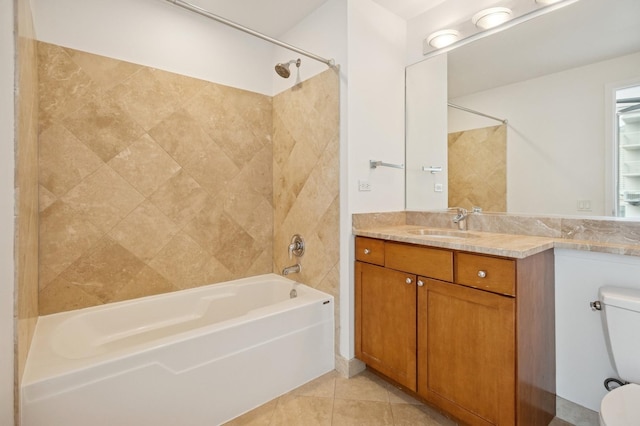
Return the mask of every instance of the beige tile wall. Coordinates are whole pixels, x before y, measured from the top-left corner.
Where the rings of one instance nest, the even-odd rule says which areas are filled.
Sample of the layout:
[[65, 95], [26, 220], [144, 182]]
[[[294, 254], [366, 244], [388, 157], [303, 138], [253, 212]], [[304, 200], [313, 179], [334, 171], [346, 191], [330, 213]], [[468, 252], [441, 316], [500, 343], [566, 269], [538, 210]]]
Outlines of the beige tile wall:
[[296, 278], [337, 296], [338, 282], [339, 157], [338, 152], [339, 89], [337, 71], [329, 70], [273, 98], [49, 44], [39, 42], [40, 114], [40, 314], [46, 314], [280, 270], [289, 263], [286, 249], [293, 232], [304, 235], [308, 249], [302, 260], [303, 272]]
[[[279, 272], [286, 266], [301, 262], [302, 272], [291, 277], [333, 295], [335, 299], [336, 327], [338, 323], [339, 248], [339, 81], [337, 70], [329, 69], [321, 74], [273, 97], [274, 191], [274, 256], [275, 270]], [[289, 259], [287, 248], [293, 234], [300, 234], [306, 241], [306, 251], [302, 258]], [[336, 343], [340, 340], [336, 333]]]
[[47, 314], [228, 280], [272, 271], [273, 192], [272, 187], [272, 101], [270, 97], [45, 43], [38, 43], [39, 110], [40, 256], [40, 314]]
[[[29, 1], [24, 0], [17, 2], [18, 23], [17, 66], [18, 91], [17, 108], [16, 183], [17, 203], [16, 237], [16, 261], [17, 295], [16, 311], [17, 323], [16, 374], [18, 387], [23, 373], [29, 348], [37, 320], [38, 310], [38, 181], [37, 158], [38, 152], [37, 134], [38, 106], [37, 61], [35, 35]], [[16, 392], [16, 405], [20, 393]]]
[[448, 165], [449, 169], [448, 182], [449, 189], [448, 196], [448, 203], [450, 207], [461, 207], [469, 209], [475, 206], [481, 207], [484, 211], [497, 212], [506, 212], [506, 125], [501, 125], [448, 134]]

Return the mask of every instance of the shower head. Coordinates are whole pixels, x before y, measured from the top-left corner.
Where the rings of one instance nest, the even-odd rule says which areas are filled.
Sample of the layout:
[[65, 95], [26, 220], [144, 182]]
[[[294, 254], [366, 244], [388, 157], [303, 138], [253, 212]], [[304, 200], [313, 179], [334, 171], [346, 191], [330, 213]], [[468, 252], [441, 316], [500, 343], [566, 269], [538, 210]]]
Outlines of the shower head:
[[292, 60], [288, 62], [284, 63], [280, 63], [276, 64], [275, 69], [278, 75], [279, 75], [284, 78], [289, 78], [291, 72], [289, 68], [291, 64], [295, 63], [298, 68], [300, 67], [301, 62], [300, 58], [296, 60]]

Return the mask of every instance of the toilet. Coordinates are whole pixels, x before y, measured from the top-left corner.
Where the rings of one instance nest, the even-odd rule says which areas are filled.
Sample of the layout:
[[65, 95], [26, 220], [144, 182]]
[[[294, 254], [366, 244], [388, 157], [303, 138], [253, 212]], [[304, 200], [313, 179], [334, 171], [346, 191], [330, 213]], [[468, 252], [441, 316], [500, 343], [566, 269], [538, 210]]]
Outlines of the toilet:
[[609, 351], [613, 365], [621, 380], [631, 383], [612, 390], [603, 398], [600, 408], [600, 425], [605, 426], [621, 426], [640, 425], [640, 290], [609, 286], [603, 286], [599, 291], [604, 327]]

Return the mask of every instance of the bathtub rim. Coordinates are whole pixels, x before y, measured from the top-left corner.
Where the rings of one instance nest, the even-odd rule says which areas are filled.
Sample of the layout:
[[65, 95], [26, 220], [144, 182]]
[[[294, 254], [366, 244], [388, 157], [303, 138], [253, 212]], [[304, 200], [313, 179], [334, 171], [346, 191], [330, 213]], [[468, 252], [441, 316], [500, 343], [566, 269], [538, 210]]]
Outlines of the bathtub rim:
[[[22, 382], [22, 388], [43, 382], [55, 380], [66, 375], [85, 371], [96, 366], [102, 366], [117, 362], [132, 356], [141, 356], [158, 349], [173, 345], [217, 331], [222, 331], [259, 318], [270, 317], [286, 311], [300, 309], [313, 304], [329, 300], [335, 313], [335, 301], [333, 296], [294, 280], [273, 273], [269, 273], [234, 280], [149, 296], [46, 315], [38, 318], [30, 351], [28, 355]], [[252, 283], [258, 283], [272, 280], [302, 287], [311, 297], [291, 299], [279, 302], [252, 310], [246, 314], [174, 334], [119, 350], [81, 359], [68, 359], [55, 352], [49, 340], [56, 328], [66, 320], [91, 312], [107, 310], [123, 306], [141, 304], [147, 301], [175, 297], [177, 292], [186, 295], [204, 293], [213, 289], [223, 291], [223, 287]], [[284, 309], [274, 310], [274, 306]], [[72, 369], [68, 364], [76, 364]], [[50, 362], [58, 359], [58, 363]]]

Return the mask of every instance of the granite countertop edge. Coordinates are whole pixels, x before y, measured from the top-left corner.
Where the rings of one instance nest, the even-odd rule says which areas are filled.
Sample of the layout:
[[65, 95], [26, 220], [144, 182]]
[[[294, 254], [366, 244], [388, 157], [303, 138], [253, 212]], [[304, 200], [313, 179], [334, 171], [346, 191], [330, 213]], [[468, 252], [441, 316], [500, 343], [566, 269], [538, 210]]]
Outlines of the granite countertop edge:
[[553, 248], [636, 256], [640, 256], [640, 246], [605, 242], [534, 236], [471, 231], [467, 231], [473, 236], [468, 238], [446, 238], [414, 234], [410, 232], [421, 228], [440, 229], [440, 228], [410, 225], [397, 225], [368, 228], [358, 228], [354, 227], [352, 231], [354, 235], [398, 242], [490, 255], [521, 259]]

